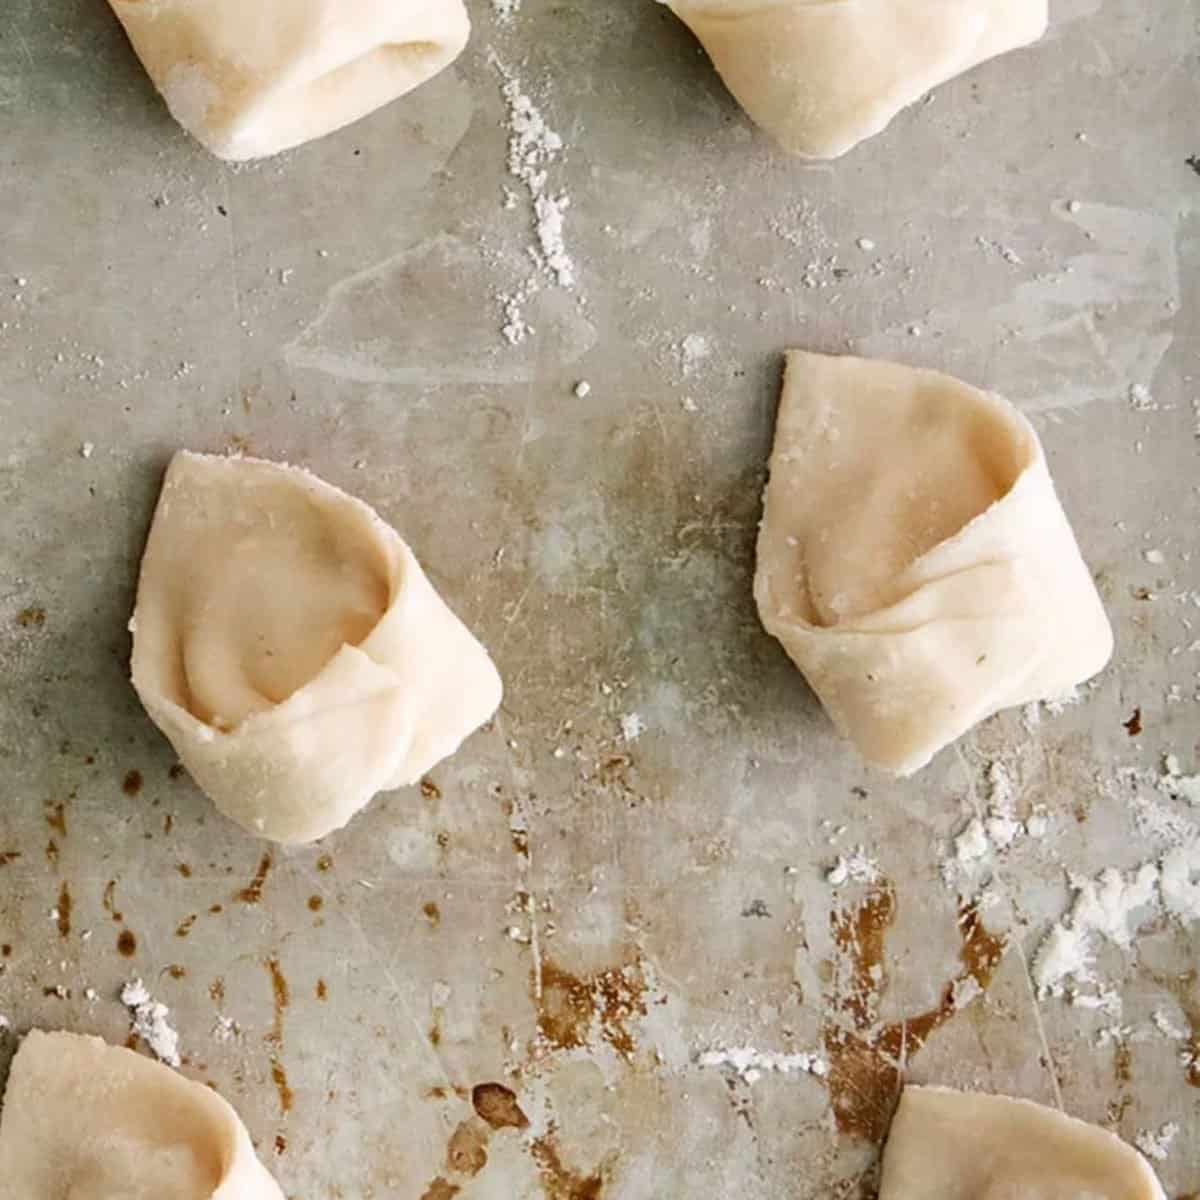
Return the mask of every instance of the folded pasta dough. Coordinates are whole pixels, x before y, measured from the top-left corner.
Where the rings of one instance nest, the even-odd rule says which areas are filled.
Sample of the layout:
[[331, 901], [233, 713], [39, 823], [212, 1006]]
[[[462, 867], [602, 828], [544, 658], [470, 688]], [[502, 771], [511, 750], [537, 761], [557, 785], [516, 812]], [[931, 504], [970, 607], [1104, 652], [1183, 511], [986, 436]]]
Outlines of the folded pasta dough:
[[418, 86], [453, 62], [467, 42], [470, 26], [462, 0], [109, 0], [142, 62], [176, 120], [213, 153], [230, 161], [269, 156], [339, 129]]
[[438, 596], [406, 543], [366, 505], [302, 470], [261, 460], [183, 453], [174, 455], [167, 472], [144, 554], [133, 620], [132, 681], [147, 711], [173, 744], [181, 760], [222, 812], [255, 834], [282, 842], [311, 842], [344, 825], [377, 792], [414, 782], [493, 714], [501, 699], [501, 681], [485, 650]]
[[762, 621], [802, 671], [836, 724], [870, 762], [909, 775], [974, 724], [1002, 708], [1061, 695], [1102, 668], [1111, 654], [1113, 634], [1054, 489], [1037, 433], [1007, 401], [941, 374], [891, 363], [790, 351], [787, 360], [759, 537], [755, 594]]
[[936, 86], [990, 58], [1039, 39], [1048, 22], [1048, 0], [663, 0], [695, 32], [730, 91], [753, 119], [791, 153], [818, 159], [838, 158], [862, 140], [881, 131], [899, 111]]
[[216, 1092], [128, 1049], [106, 1045], [101, 1039], [66, 1033], [33, 1031], [25, 1037], [11, 1066], [0, 1124], [0, 1200], [218, 1200], [283, 1200], [283, 1193], [256, 1157], [247, 1132], [233, 1109]]
[[939, 1088], [908, 1086], [903, 1091], [883, 1155], [879, 1200], [1084, 1200], [1165, 1200], [1161, 1186], [1143, 1156], [1110, 1132], [1030, 1101]]

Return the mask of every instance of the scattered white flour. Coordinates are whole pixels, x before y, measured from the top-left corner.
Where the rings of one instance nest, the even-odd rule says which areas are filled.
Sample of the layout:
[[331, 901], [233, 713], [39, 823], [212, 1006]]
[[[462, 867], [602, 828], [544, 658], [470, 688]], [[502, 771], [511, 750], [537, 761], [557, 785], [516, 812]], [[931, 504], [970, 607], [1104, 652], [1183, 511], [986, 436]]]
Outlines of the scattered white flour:
[[576, 398], [583, 399], [590, 395], [592, 389], [590, 383], [585, 380], [581, 380], [574, 387], [573, 392]]
[[8, 1032], [11, 1028], [11, 1020], [6, 1016], [0, 1013], [0, 1034]]
[[1137, 383], [1130, 386], [1128, 393], [1130, 406], [1136, 411], [1152, 411], [1157, 407], [1150, 391], [1144, 384]]
[[1160, 882], [1163, 905], [1167, 912], [1185, 924], [1200, 919], [1200, 841], [1193, 841], [1189, 844], [1169, 851], [1162, 857]]
[[725, 1047], [701, 1053], [696, 1061], [701, 1068], [719, 1068], [734, 1074], [745, 1084], [754, 1084], [766, 1073], [788, 1074], [793, 1073], [806, 1073], [822, 1079], [828, 1074], [828, 1062], [818, 1054], [805, 1052], [786, 1054], [760, 1051], [751, 1047]]
[[233, 1018], [223, 1015], [218, 1015], [214, 1023], [212, 1035], [216, 1041], [227, 1042], [236, 1038], [240, 1032], [236, 1022]]
[[1171, 1146], [1180, 1129], [1176, 1122], [1168, 1122], [1161, 1127], [1157, 1133], [1147, 1130], [1141, 1131], [1135, 1139], [1135, 1145], [1139, 1151], [1151, 1160], [1161, 1162], [1167, 1158]]
[[646, 731], [646, 726], [641, 716], [636, 711], [623, 715], [620, 719], [621, 732], [623, 739], [627, 742], [634, 742]]
[[876, 861], [868, 856], [860, 845], [848, 855], [839, 855], [833, 867], [826, 872], [826, 881], [833, 887], [838, 887], [849, 881], [865, 883], [872, 883], [880, 879], [880, 871]]
[[991, 845], [982, 821], [978, 818], [973, 818], [963, 831], [954, 838], [955, 858], [961, 864], [972, 863], [986, 858], [991, 853]]
[[711, 345], [703, 335], [696, 333], [691, 333], [684, 337], [678, 345], [677, 351], [684, 375], [691, 374], [711, 353]]
[[1162, 1036], [1171, 1040], [1185, 1041], [1189, 1039], [1190, 1035], [1188, 1031], [1175, 1022], [1171, 1015], [1162, 1009], [1155, 1009], [1152, 1015], [1152, 1021], [1155, 1028]]
[[1163, 772], [1158, 785], [1160, 790], [1171, 799], [1183, 800], [1192, 805], [1200, 806], [1200, 774], [1183, 775], [1177, 756], [1169, 753], [1164, 760]]
[[88, 442], [83, 442], [80, 448], [80, 456], [85, 459], [89, 459], [91, 458], [95, 448], [94, 443]]
[[1100, 987], [1094, 1003], [1072, 992], [1077, 986], [1099, 984], [1093, 972], [1097, 936], [1127, 950], [1132, 947], [1140, 929], [1160, 911], [1186, 925], [1200, 918], [1200, 839], [1167, 851], [1159, 862], [1152, 861], [1126, 872], [1110, 866], [1091, 879], [1075, 875], [1068, 877], [1076, 898], [1066, 917], [1050, 929], [1033, 958], [1032, 975], [1040, 996], [1069, 996], [1077, 1006], [1109, 1008], [1105, 988]]
[[564, 243], [564, 215], [571, 202], [566, 192], [555, 195], [548, 190], [548, 168], [557, 161], [563, 149], [563, 139], [548, 126], [540, 110], [523, 90], [521, 83], [492, 52], [488, 59], [502, 77], [501, 90], [509, 110], [506, 124], [509, 134], [507, 166], [510, 174], [524, 185], [534, 209], [537, 248], [530, 248], [536, 261], [562, 288], [571, 289], [575, 284], [574, 263]]
[[166, 1006], [154, 1000], [139, 977], [125, 984], [120, 993], [121, 1002], [129, 1009], [134, 1033], [145, 1043], [157, 1059], [173, 1067], [178, 1067], [182, 1064], [179, 1052], [179, 1035], [168, 1022], [169, 1010]]
[[1138, 926], [1136, 915], [1139, 911], [1154, 906], [1159, 869], [1152, 863], [1147, 863], [1127, 875], [1112, 867], [1104, 868], [1094, 880], [1072, 874], [1070, 882], [1077, 895], [1069, 918], [1075, 928], [1098, 933], [1120, 947], [1128, 949]]

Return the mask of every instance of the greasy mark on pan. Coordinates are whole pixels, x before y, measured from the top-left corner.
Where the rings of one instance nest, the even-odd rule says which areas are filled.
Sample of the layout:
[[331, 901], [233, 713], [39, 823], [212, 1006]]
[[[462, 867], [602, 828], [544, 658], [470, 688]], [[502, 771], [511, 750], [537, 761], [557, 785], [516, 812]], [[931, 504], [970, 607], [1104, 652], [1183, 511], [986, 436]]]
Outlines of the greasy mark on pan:
[[280, 1057], [280, 1050], [282, 1046], [284, 1014], [290, 1004], [290, 989], [277, 958], [269, 958], [263, 962], [271, 981], [273, 1009], [272, 1029], [265, 1037], [271, 1047], [270, 1060], [271, 1076], [277, 1091], [281, 1113], [285, 1115], [291, 1111], [294, 1103], [294, 1093], [289, 1084], [285, 1068]]
[[47, 803], [46, 821], [48, 826], [65, 838], [67, 834], [67, 828], [65, 818], [65, 806], [61, 802], [52, 806]]
[[1130, 737], [1135, 737], [1140, 735], [1143, 730], [1142, 713], [1141, 707], [1135, 707], [1132, 714], [1128, 720], [1123, 722], [1123, 726]]
[[45, 609], [38, 607], [27, 607], [18, 612], [15, 619], [18, 626], [25, 628], [39, 628], [45, 624], [46, 616]]
[[962, 972], [944, 986], [938, 1007], [876, 1029], [876, 1012], [888, 982], [885, 961], [885, 938], [896, 917], [897, 903], [893, 886], [885, 881], [874, 887], [857, 907], [833, 912], [830, 924], [845, 976], [838, 981], [829, 1005], [840, 1021], [827, 1021], [823, 1038], [830, 1065], [827, 1081], [838, 1131], [876, 1143], [884, 1139], [901, 1086], [903, 1065], [957, 1011], [954, 1001], [956, 985], [971, 979], [981, 991], [987, 989], [1004, 953], [1006, 941], [987, 932], [974, 905], [961, 905], [958, 918]]
[[451, 1173], [471, 1178], [479, 1174], [488, 1162], [487, 1146], [489, 1130], [475, 1119], [469, 1118], [459, 1124], [452, 1135], [446, 1151], [446, 1168]]
[[269, 1039], [277, 1043], [282, 1042], [282, 1031], [284, 1014], [290, 1004], [290, 988], [282, 972], [278, 958], [269, 958], [264, 964], [271, 978], [273, 1003], [273, 1030]]
[[317, 859], [316, 866], [318, 871], [323, 872], [327, 872], [333, 867], [333, 858], [328, 854], [323, 854]]
[[439, 907], [436, 902], [428, 901], [422, 907], [422, 911], [425, 917], [431, 926], [436, 927], [440, 924], [441, 916]]
[[175, 931], [175, 935], [179, 938], [184, 938], [188, 937], [198, 918], [198, 914], [193, 913], [186, 917], [178, 926]]
[[127, 796], [135, 797], [140, 793], [143, 783], [143, 778], [141, 772], [136, 769], [130, 769], [125, 775], [122, 784], [122, 790]]
[[54, 838], [50, 838], [47, 843], [45, 854], [47, 861], [50, 865], [57, 865], [60, 855], [58, 845]]
[[472, 1104], [477, 1114], [494, 1130], [505, 1128], [524, 1129], [529, 1126], [529, 1121], [519, 1104], [513, 1091], [500, 1083], [490, 1082], [477, 1085], [472, 1089]]
[[326, 981], [322, 978], [318, 978], [315, 988], [315, 994], [318, 1001], [324, 1002], [328, 996], [328, 989]]
[[603, 1174], [582, 1175], [566, 1167], [556, 1144], [549, 1134], [533, 1140], [530, 1145], [531, 1154], [538, 1168], [546, 1200], [599, 1200], [602, 1194]]
[[176, 869], [181, 876], [186, 879], [192, 877], [192, 869], [189, 864], [182, 862], [178, 864]]
[[316, 913], [320, 911], [325, 903], [323, 899], [320, 895], [314, 894], [308, 898], [307, 905], [310, 911]]
[[576, 977], [548, 960], [544, 960], [541, 970], [537, 1025], [540, 1036], [554, 1048], [567, 1050], [585, 1047], [595, 1031], [624, 1058], [631, 1058], [636, 1048], [634, 1038], [627, 1025], [633, 1018], [646, 1015], [647, 982], [640, 963], [635, 961], [588, 977]]
[[235, 899], [247, 905], [257, 904], [261, 901], [263, 888], [267, 877], [273, 865], [273, 859], [271, 854], [268, 852], [263, 854], [255, 875], [249, 885], [242, 889], [235, 895]]
[[284, 1066], [278, 1058], [272, 1058], [271, 1063], [271, 1074], [278, 1096], [281, 1113], [285, 1115], [291, 1111], [294, 1103], [294, 1093], [290, 1086]]
[[137, 949], [137, 940], [135, 934], [130, 930], [126, 929], [121, 931], [116, 943], [118, 951], [122, 956], [128, 958], [133, 957]]
[[118, 882], [114, 879], [108, 881], [104, 888], [102, 896], [102, 908], [111, 915], [114, 921], [119, 922], [123, 920], [123, 914], [115, 909], [115, 889]]
[[179, 964], [170, 964], [166, 970], [171, 979], [178, 980], [184, 978], [187, 974], [186, 968]]
[[459, 1194], [462, 1189], [457, 1185], [451, 1183], [439, 1175], [422, 1194], [420, 1200], [451, 1200]]
[[22, 857], [22, 852], [15, 850], [0, 851], [0, 867], [4, 867], [9, 865], [13, 862]]
[[72, 899], [68, 884], [65, 880], [61, 885], [58, 898], [56, 922], [60, 937], [64, 938], [68, 937], [71, 931]]
[[442, 792], [439, 788], [432, 780], [425, 778], [420, 781], [420, 791], [423, 798], [430, 801], [440, 800], [442, 796]]

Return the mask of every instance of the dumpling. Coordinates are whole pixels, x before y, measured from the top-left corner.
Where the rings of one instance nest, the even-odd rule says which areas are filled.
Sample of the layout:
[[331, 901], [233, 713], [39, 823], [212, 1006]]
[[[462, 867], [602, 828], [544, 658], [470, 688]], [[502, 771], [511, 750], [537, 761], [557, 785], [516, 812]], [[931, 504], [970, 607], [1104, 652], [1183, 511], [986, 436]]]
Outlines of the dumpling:
[[911, 1086], [904, 1088], [883, 1155], [879, 1200], [1064, 1200], [1166, 1200], [1155, 1174], [1138, 1152], [1107, 1131], [1029, 1101], [939, 1088]]
[[695, 32], [727, 86], [750, 116], [790, 153], [818, 159], [836, 158], [881, 130], [903, 109], [934, 87], [988, 59], [1040, 39], [1048, 24], [1048, 0], [662, 0]]
[[284, 1200], [282, 1191], [256, 1157], [246, 1131], [234, 1110], [216, 1092], [130, 1050], [106, 1045], [100, 1038], [34, 1031], [26, 1035], [12, 1064], [0, 1119], [0, 1200], [215, 1200]]
[[145, 549], [133, 619], [132, 681], [145, 707], [195, 779], [222, 812], [251, 832], [286, 844], [313, 841], [344, 825], [375, 793], [415, 782], [494, 713], [501, 699], [501, 679], [486, 652], [437, 594], [408, 546], [370, 507], [300, 469], [254, 459], [202, 455], [183, 451], [170, 462]]
[[269, 156], [339, 129], [413, 89], [449, 65], [465, 47], [471, 26], [461, 0], [108, 0], [175, 119], [213, 153], [230, 161]]
[[1112, 653], [1112, 634], [1098, 594], [1055, 493], [1039, 439], [1028, 421], [1005, 400], [938, 373], [891, 363], [790, 351], [787, 360], [759, 537], [754, 588], [761, 619], [803, 673], [833, 720], [870, 762], [904, 776], [921, 768], [941, 748], [999, 709], [1062, 695], [1103, 668]]

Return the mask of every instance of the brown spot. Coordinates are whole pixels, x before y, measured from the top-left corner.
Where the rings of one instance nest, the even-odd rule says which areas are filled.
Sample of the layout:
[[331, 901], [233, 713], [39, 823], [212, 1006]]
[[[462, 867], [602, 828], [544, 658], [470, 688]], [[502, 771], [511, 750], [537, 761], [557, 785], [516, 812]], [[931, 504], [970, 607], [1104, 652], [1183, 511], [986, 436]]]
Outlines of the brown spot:
[[523, 858], [528, 859], [530, 855], [530, 847], [528, 833], [526, 830], [519, 828], [511, 828], [510, 833], [511, 843], [514, 851], [517, 855]]
[[313, 913], [318, 912], [322, 909], [324, 902], [323, 898], [319, 895], [314, 894], [310, 896], [307, 902], [307, 906]]
[[135, 934], [130, 930], [126, 929], [121, 931], [116, 943], [118, 952], [123, 956], [128, 958], [133, 957], [137, 949], [137, 940]]
[[252, 905], [260, 902], [264, 883], [273, 865], [273, 859], [271, 854], [268, 852], [263, 854], [254, 878], [248, 886], [242, 889], [235, 895], [235, 899], [247, 905]]
[[448, 831], [442, 830], [436, 833], [435, 837], [435, 841], [440, 850], [444, 850], [448, 849], [450, 845], [450, 835]]
[[451, 1183], [440, 1176], [434, 1179], [426, 1190], [421, 1195], [420, 1200], [451, 1200], [459, 1194], [461, 1189], [458, 1185]]
[[267, 1038], [277, 1044], [282, 1043], [284, 1014], [290, 1004], [290, 988], [282, 972], [278, 958], [265, 959], [264, 965], [270, 976], [272, 987], [274, 1017], [272, 1033]]
[[125, 775], [122, 784], [122, 790], [127, 796], [135, 797], [140, 793], [143, 783], [143, 778], [141, 772], [136, 769], [130, 769]]
[[102, 906], [112, 917], [115, 922], [119, 922], [123, 920], [123, 914], [115, 909], [115, 888], [118, 882], [114, 879], [107, 882], [104, 888], [102, 898]]
[[71, 996], [69, 990], [60, 985], [43, 987], [42, 991], [43, 997], [62, 999], [67, 999]]
[[1135, 737], [1140, 735], [1143, 730], [1142, 713], [1141, 707], [1136, 707], [1128, 720], [1123, 722], [1123, 726], [1130, 737]]
[[0, 868], [9, 865], [16, 860], [22, 857], [22, 852], [13, 850], [0, 852]]
[[420, 791], [423, 798], [432, 801], [440, 800], [442, 797], [442, 793], [438, 786], [430, 779], [426, 778], [421, 780], [420, 785]]
[[215, 977], [208, 987], [210, 997], [216, 1005], [221, 1006], [224, 1002], [226, 993], [224, 981], [222, 977]]
[[287, 1149], [287, 1141], [285, 1136], [281, 1133], [275, 1135], [274, 1144], [275, 1155], [283, 1155]]
[[172, 964], [167, 968], [167, 972], [171, 978], [176, 980], [184, 978], [187, 974], [186, 968], [178, 964]]
[[472, 1104], [477, 1114], [493, 1129], [511, 1128], [524, 1129], [528, 1127], [529, 1121], [519, 1105], [515, 1093], [510, 1089], [499, 1083], [492, 1082], [476, 1085], [471, 1091]]
[[541, 995], [538, 1006], [538, 1031], [554, 1048], [569, 1049], [585, 1047], [594, 1025], [598, 1025], [601, 1037], [626, 1059], [631, 1058], [636, 1048], [628, 1023], [632, 1018], [646, 1015], [645, 993], [647, 984], [640, 963], [635, 961], [585, 978], [577, 978], [546, 959], [541, 968]]
[[46, 821], [49, 827], [65, 838], [67, 834], [67, 830], [65, 818], [65, 806], [61, 802], [53, 806], [47, 805]]
[[217, 903], [210, 906], [208, 910], [209, 913], [215, 915], [224, 912], [222, 904]]
[[601, 1174], [585, 1176], [568, 1169], [563, 1163], [559, 1150], [550, 1136], [546, 1135], [533, 1140], [530, 1145], [531, 1154], [539, 1170], [546, 1200], [599, 1200], [602, 1194], [603, 1178]]
[[432, 1045], [436, 1047], [441, 1044], [442, 1036], [441, 1022], [442, 1018], [442, 1014], [440, 1010], [435, 1010], [433, 1018], [428, 1031], [428, 1037]]
[[13, 952], [13, 948], [11, 944], [6, 943], [0, 946], [0, 956], [7, 958], [11, 957]]
[[164, 814], [163, 825], [163, 834], [170, 834], [173, 828], [174, 822], [174, 816], [169, 813]]
[[451, 1137], [446, 1154], [446, 1165], [450, 1172], [470, 1177], [478, 1175], [488, 1161], [487, 1149], [488, 1131], [473, 1119], [467, 1119], [460, 1123]]
[[435, 927], [440, 924], [441, 916], [439, 907], [435, 901], [428, 901], [422, 907], [422, 912], [431, 925]]
[[45, 609], [38, 607], [28, 607], [19, 611], [16, 616], [16, 624], [23, 628], [38, 628], [45, 624], [46, 616]]
[[58, 863], [60, 855], [59, 848], [56, 841], [50, 837], [46, 847], [45, 854], [48, 864], [55, 865]]
[[954, 1015], [954, 985], [969, 978], [986, 991], [1005, 951], [1006, 941], [987, 932], [974, 905], [962, 905], [959, 915], [961, 973], [944, 986], [938, 1007], [877, 1028], [877, 1010], [888, 983], [884, 952], [887, 932], [895, 920], [897, 904], [893, 887], [887, 882], [877, 885], [856, 909], [831, 914], [832, 933], [848, 977], [838, 980], [831, 1006], [841, 1019], [826, 1022], [823, 1041], [829, 1060], [828, 1085], [836, 1123], [842, 1133], [878, 1143], [885, 1137], [903, 1081], [899, 1064], [918, 1052], [932, 1034]]
[[328, 996], [328, 990], [326, 982], [323, 978], [318, 978], [315, 989], [315, 994], [318, 1001], [324, 1002]]
[[294, 1093], [290, 1087], [284, 1066], [277, 1057], [271, 1059], [271, 1075], [277, 1091], [281, 1112], [285, 1115], [291, 1111], [294, 1103]]
[[181, 763], [175, 763], [168, 769], [168, 778], [174, 781], [182, 778], [185, 774], [185, 769]]
[[57, 928], [61, 937], [65, 938], [69, 936], [71, 929], [72, 899], [68, 883], [64, 880], [60, 888], [57, 906]]
[[181, 862], [177, 866], [178, 873], [184, 878], [191, 878], [193, 873], [190, 865]]
[[328, 854], [323, 854], [317, 859], [316, 866], [318, 871], [327, 872], [333, 867], [333, 858]]
[[175, 934], [178, 938], [184, 938], [188, 937], [198, 918], [198, 914], [193, 913], [188, 916], [180, 923], [176, 929]]

